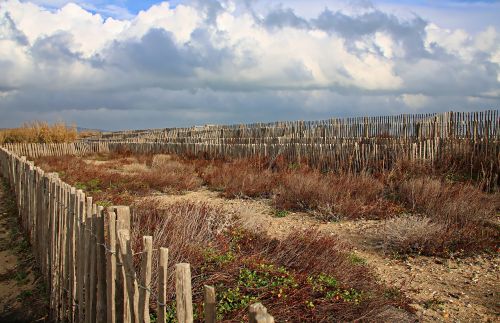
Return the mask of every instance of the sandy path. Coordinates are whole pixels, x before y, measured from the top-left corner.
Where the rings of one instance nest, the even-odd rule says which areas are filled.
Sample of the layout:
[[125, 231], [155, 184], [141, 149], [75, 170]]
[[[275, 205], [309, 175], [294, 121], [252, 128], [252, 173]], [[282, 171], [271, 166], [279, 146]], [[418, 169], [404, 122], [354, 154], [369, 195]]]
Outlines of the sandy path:
[[10, 193], [7, 195], [4, 185], [0, 181], [0, 322], [46, 322], [47, 307], [45, 303], [46, 297], [40, 282], [33, 270], [33, 259], [30, 254], [29, 247], [23, 240], [21, 236], [17, 231], [18, 226], [17, 222], [16, 211], [13, 207], [12, 199]]
[[227, 199], [219, 197], [217, 193], [206, 190], [201, 190], [177, 196], [167, 195], [160, 195], [152, 197], [166, 203], [181, 200], [203, 201], [222, 206], [226, 212], [239, 216], [240, 220], [245, 227], [265, 232], [271, 236], [280, 238], [296, 230], [302, 230], [314, 227], [328, 233], [337, 234], [351, 243], [359, 256], [363, 258], [374, 268], [380, 279], [392, 286], [404, 286], [405, 292], [413, 301], [412, 305], [421, 321], [426, 322], [496, 322], [500, 320], [500, 275], [499, 270], [500, 260], [498, 256], [480, 256], [462, 259], [445, 259], [420, 256], [398, 259], [382, 253], [373, 242], [373, 238], [381, 225], [380, 221], [343, 221], [335, 223], [321, 222], [304, 213], [291, 213], [282, 218], [276, 217], [274, 210], [266, 200]]

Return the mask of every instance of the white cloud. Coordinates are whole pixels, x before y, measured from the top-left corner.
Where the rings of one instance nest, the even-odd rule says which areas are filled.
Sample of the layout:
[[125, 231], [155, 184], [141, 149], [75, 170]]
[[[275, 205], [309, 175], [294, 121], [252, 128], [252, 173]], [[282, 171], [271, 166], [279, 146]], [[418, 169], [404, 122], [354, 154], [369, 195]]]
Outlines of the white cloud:
[[402, 94], [401, 97], [402, 102], [407, 106], [413, 109], [414, 110], [416, 110], [423, 107], [427, 104], [429, 103], [430, 98], [422, 94]]
[[[280, 119], [284, 110], [271, 105], [289, 106], [295, 116], [327, 117], [344, 109], [354, 114], [366, 111], [360, 104], [374, 100], [385, 107], [377, 113], [401, 111], [401, 107], [415, 109], [447, 109], [461, 97], [467, 110], [473, 104], [499, 102], [498, 96], [482, 94], [498, 93], [500, 78], [500, 36], [493, 25], [476, 35], [461, 29], [444, 28], [418, 17], [401, 18], [362, 3], [343, 11], [325, 10], [314, 15], [301, 15], [300, 6], [295, 2], [295, 11], [282, 6], [254, 7], [250, 9], [232, 1], [189, 4], [172, 6], [165, 1], [126, 19], [106, 18], [74, 3], [62, 4], [59, 9], [49, 9], [33, 3], [10, 0], [0, 3], [0, 67], [2, 71], [0, 82], [0, 114], [17, 107], [26, 113], [17, 118], [27, 117], [30, 111], [44, 112], [49, 116], [63, 110], [69, 117], [84, 119], [79, 111], [90, 109], [96, 113], [120, 110], [156, 110], [165, 105], [176, 106], [174, 115], [182, 120], [179, 108], [194, 119], [235, 120], [246, 113], [236, 110], [219, 110], [216, 105], [206, 104], [210, 100], [223, 104], [229, 102], [243, 106], [269, 104], [262, 112], [262, 118]], [[151, 94], [160, 93], [164, 101], [153, 100]], [[129, 92], [138, 90], [131, 99], [125, 100]], [[346, 109], [350, 103], [359, 110]], [[480, 97], [471, 102], [467, 97]], [[243, 105], [242, 98], [250, 101]]]

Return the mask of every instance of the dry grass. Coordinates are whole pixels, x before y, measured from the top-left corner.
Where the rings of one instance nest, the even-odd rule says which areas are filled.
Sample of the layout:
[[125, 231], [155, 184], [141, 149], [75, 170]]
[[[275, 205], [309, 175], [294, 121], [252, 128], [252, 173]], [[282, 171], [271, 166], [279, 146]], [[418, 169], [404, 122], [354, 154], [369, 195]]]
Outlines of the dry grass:
[[264, 164], [257, 160], [235, 160], [235, 161], [224, 163], [213, 163], [205, 167], [201, 171], [201, 176], [210, 188], [215, 190], [222, 191], [224, 197], [270, 197], [271, 193], [277, 182], [277, 175], [270, 170], [266, 168]]
[[[233, 224], [233, 219], [224, 213], [221, 208], [204, 203], [196, 203], [185, 201], [169, 205], [160, 205], [158, 201], [147, 199], [133, 203], [132, 208], [133, 212], [132, 236], [134, 249], [141, 249], [142, 237], [148, 235], [153, 236], [154, 250], [163, 247], [169, 247], [169, 278], [173, 279], [175, 270], [174, 265], [178, 263], [198, 260], [200, 250], [197, 247], [211, 245], [221, 233]], [[155, 252], [153, 262], [153, 281], [156, 281], [157, 273], [158, 253]], [[170, 285], [170, 293], [174, 292], [174, 286]]]
[[422, 214], [429, 219], [429, 224], [434, 223], [442, 229], [435, 233], [430, 232], [429, 237], [422, 235], [422, 253], [431, 254], [445, 254], [449, 252], [463, 252], [470, 253], [487, 249], [494, 250], [498, 245], [499, 241], [498, 228], [495, 222], [499, 203], [498, 194], [486, 194], [479, 189], [467, 184], [450, 184], [439, 180], [427, 178], [420, 178], [416, 179], [410, 179], [397, 184], [395, 190], [400, 201], [416, 214]]
[[406, 179], [428, 177], [445, 180], [448, 182], [468, 184], [477, 187], [486, 192], [497, 192], [500, 187], [500, 155], [489, 155], [484, 152], [481, 154], [478, 152], [474, 153], [465, 151], [454, 151], [438, 160], [433, 163], [429, 161], [419, 161], [404, 159], [400, 159], [396, 161], [392, 169], [384, 174], [394, 181], [400, 181]]
[[61, 122], [50, 125], [46, 122], [42, 122], [34, 121], [36, 122], [27, 123], [19, 128], [0, 130], [0, 144], [7, 143], [54, 143], [73, 142], [79, 137], [75, 126], [71, 127], [66, 126], [66, 124]]
[[162, 155], [157, 155], [152, 158], [152, 163], [150, 171], [145, 173], [146, 181], [153, 182], [155, 179], [160, 182], [160, 185], [165, 185], [163, 191], [167, 192], [169, 187], [175, 188], [178, 191], [185, 191], [198, 189], [202, 185], [202, 181], [198, 176], [193, 165], [173, 160], [168, 156]]
[[[181, 164], [175, 161], [161, 164], [156, 163], [153, 168], [146, 165], [152, 163], [152, 157], [137, 159], [133, 157], [120, 155], [111, 160], [109, 156], [97, 156], [98, 163], [87, 163], [80, 158], [72, 156], [54, 157], [45, 157], [37, 159], [35, 163], [47, 172], [58, 172], [62, 180], [76, 187], [84, 190], [96, 200], [106, 204], [122, 205], [132, 203], [136, 197], [146, 196], [157, 192], [178, 194], [188, 190], [195, 190], [201, 186], [202, 181], [196, 174], [193, 166], [186, 164]], [[133, 171], [123, 171], [135, 164]]]
[[275, 192], [274, 199], [275, 206], [280, 209], [310, 211], [327, 220], [333, 220], [343, 218], [356, 219], [360, 218], [377, 219], [388, 217], [400, 212], [401, 208], [384, 197], [384, 185], [373, 177], [366, 175], [357, 175], [323, 174], [313, 171], [306, 172], [291, 172], [286, 174]]
[[[383, 316], [390, 320], [404, 311], [388, 314], [387, 307], [406, 307], [407, 300], [393, 293], [389, 296], [384, 286], [377, 282], [372, 270], [364, 264], [352, 260], [350, 247], [336, 237], [322, 234], [316, 231], [299, 231], [291, 233], [288, 238], [281, 241], [271, 239], [262, 234], [256, 235], [233, 226], [233, 221], [219, 209], [202, 203], [184, 202], [163, 206], [147, 201], [134, 204], [133, 231], [135, 251], [140, 251], [141, 236], [153, 235], [153, 248], [169, 247], [169, 271], [171, 280], [174, 272], [174, 264], [181, 261], [189, 262], [192, 267], [195, 313], [202, 314], [202, 284], [216, 285], [220, 321], [239, 321], [246, 320], [247, 305], [260, 300], [278, 321], [298, 321], [302, 322], [370, 320], [374, 321]], [[174, 299], [174, 285], [169, 283], [169, 298]], [[154, 266], [153, 277], [157, 274]]]
[[401, 254], [416, 253], [420, 253], [432, 249], [432, 245], [436, 243], [436, 241], [440, 239], [439, 234], [445, 229], [445, 225], [433, 222], [427, 217], [412, 215], [405, 215], [385, 221], [385, 224], [378, 237], [381, 242], [384, 249], [394, 251]]
[[[355, 219], [389, 219], [401, 214], [411, 214], [417, 217], [394, 220], [387, 223], [383, 245], [390, 249], [401, 253], [416, 252], [432, 255], [446, 255], [457, 252], [470, 253], [493, 249], [498, 246], [498, 225], [495, 221], [496, 210], [500, 209], [498, 193], [489, 194], [470, 184], [459, 181], [451, 181], [437, 171], [433, 172], [428, 164], [400, 164], [391, 172], [380, 174], [324, 174], [300, 165], [292, 167], [285, 164], [270, 168], [268, 163], [261, 160], [237, 160], [229, 162], [217, 161], [190, 160], [168, 155], [134, 155], [124, 152], [108, 155], [94, 156], [95, 162], [87, 163], [77, 157], [43, 158], [35, 162], [45, 170], [60, 172], [61, 178], [69, 183], [85, 190], [98, 201], [113, 204], [130, 204], [138, 197], [145, 196], [160, 192], [176, 194], [198, 189], [205, 181], [211, 189], [222, 190], [221, 194], [227, 197], [272, 197], [272, 202], [277, 209], [306, 211], [324, 220]], [[403, 230], [410, 225], [410, 221], [414, 222], [410, 230]], [[443, 228], [434, 235], [435, 227]]]

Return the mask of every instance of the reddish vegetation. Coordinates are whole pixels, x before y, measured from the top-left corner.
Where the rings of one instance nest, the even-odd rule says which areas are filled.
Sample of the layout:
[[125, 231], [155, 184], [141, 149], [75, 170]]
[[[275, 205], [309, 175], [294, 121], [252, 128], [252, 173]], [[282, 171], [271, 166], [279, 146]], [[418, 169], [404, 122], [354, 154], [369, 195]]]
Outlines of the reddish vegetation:
[[[350, 248], [336, 237], [324, 235], [315, 231], [295, 232], [282, 241], [272, 240], [260, 234], [256, 235], [230, 225], [232, 221], [222, 214], [221, 210], [207, 205], [185, 202], [162, 207], [148, 201], [134, 205], [135, 213], [133, 226], [135, 239], [147, 235], [153, 235], [154, 250], [161, 246], [169, 246], [170, 280], [174, 271], [173, 264], [182, 261], [190, 262], [193, 270], [193, 291], [201, 291], [204, 283], [216, 286], [218, 299], [219, 319], [235, 321], [244, 320], [249, 303], [259, 301], [268, 307], [277, 321], [299, 321], [304, 322], [369, 320], [373, 321], [398, 320], [406, 312], [397, 308], [406, 308], [407, 301], [398, 290], [388, 290], [377, 282], [371, 269], [362, 262], [352, 258]], [[198, 314], [202, 313], [202, 295], [197, 292], [194, 296]], [[170, 298], [174, 298], [173, 284], [170, 284]], [[152, 268], [155, 276], [157, 268]], [[141, 246], [136, 242], [136, 248]]]
[[35, 163], [46, 171], [53, 172], [58, 172], [61, 178], [68, 183], [84, 190], [93, 196], [94, 200], [102, 203], [115, 205], [130, 204], [134, 201], [134, 197], [147, 195], [154, 191], [169, 193], [178, 193], [189, 190], [194, 190], [201, 186], [201, 181], [195, 173], [192, 166], [178, 163], [165, 165], [158, 164], [153, 167], [142, 168], [138, 170], [124, 171], [123, 167], [135, 163], [152, 164], [151, 157], [134, 158], [118, 155], [109, 158], [116, 158], [101, 164], [98, 159], [95, 163], [86, 163], [80, 158], [72, 156], [60, 157], [46, 157], [38, 159]]
[[401, 212], [401, 207], [384, 197], [384, 187], [382, 183], [373, 177], [365, 175], [353, 175], [323, 174], [312, 171], [287, 173], [282, 182], [276, 190], [274, 201], [276, 208], [296, 210], [308, 210], [320, 215], [321, 217], [329, 220], [343, 218], [356, 219], [360, 218], [377, 219], [389, 217]]
[[[353, 256], [351, 248], [334, 236], [328, 236], [316, 231], [294, 231], [280, 241], [246, 231], [238, 227], [221, 209], [202, 203], [185, 202], [164, 206], [147, 199], [137, 199], [157, 192], [174, 193], [198, 189], [204, 184], [226, 197], [269, 198], [277, 209], [305, 211], [327, 220], [368, 218], [386, 220], [380, 239], [385, 249], [402, 253], [420, 253], [445, 256], [458, 252], [473, 253], [497, 248], [499, 239], [495, 215], [499, 207], [498, 193], [485, 194], [483, 184], [463, 175], [458, 166], [452, 171], [423, 163], [398, 162], [391, 171], [374, 174], [323, 173], [303, 165], [290, 165], [279, 159], [269, 161], [255, 159], [230, 161], [193, 159], [162, 155], [134, 155], [122, 153], [95, 156], [89, 162], [77, 157], [40, 158], [35, 163], [47, 171], [57, 171], [63, 180], [85, 190], [98, 201], [115, 204], [133, 204], [133, 248], [140, 252], [142, 235], [153, 235], [154, 250], [164, 245], [169, 247], [169, 273], [171, 282], [175, 263], [188, 262], [192, 265], [194, 298], [198, 315], [202, 314], [202, 284], [213, 284], [217, 289], [219, 320], [244, 321], [248, 304], [259, 300], [268, 308], [277, 321], [408, 321], [407, 302], [399, 289], [389, 289], [378, 283], [371, 269], [360, 259]], [[154, 253], [153, 280], [157, 274], [156, 266], [158, 254]], [[173, 284], [170, 284], [170, 297], [174, 299]], [[169, 315], [173, 315], [175, 307], [168, 307]]]
[[433, 236], [420, 246], [420, 251], [427, 254], [437, 254], [449, 251], [457, 251], [464, 250], [471, 252], [487, 249], [493, 250], [498, 243], [499, 239], [498, 228], [495, 228], [495, 222], [496, 210], [500, 207], [497, 195], [489, 195], [476, 188], [466, 184], [447, 184], [438, 180], [426, 178], [405, 180], [396, 186], [396, 193], [401, 201], [405, 205], [414, 213], [423, 214], [430, 219], [430, 224], [439, 224], [440, 230], [430, 230], [424, 235]]
[[219, 163], [215, 162], [200, 169], [200, 174], [209, 187], [215, 190], [220, 190], [225, 197], [270, 197], [273, 189], [276, 185], [278, 176], [266, 167], [267, 166], [258, 160], [235, 160], [235, 161], [224, 163]]
[[456, 252], [472, 253], [481, 250], [493, 250], [499, 245], [498, 229], [495, 222], [495, 213], [499, 208], [498, 193], [485, 193], [480, 189], [483, 185], [463, 176], [458, 162], [454, 161], [452, 170], [424, 163], [412, 163], [408, 161], [399, 161], [391, 171], [376, 174], [322, 173], [302, 165], [290, 165], [279, 159], [270, 161], [253, 159], [226, 161], [182, 158], [164, 155], [134, 155], [124, 152], [107, 155], [96, 156], [96, 161], [87, 163], [78, 157], [55, 158], [42, 158], [35, 162], [47, 171], [58, 171], [64, 180], [87, 191], [98, 201], [115, 204], [130, 204], [136, 196], [145, 196], [155, 192], [178, 193], [199, 188], [204, 182], [209, 188], [220, 191], [224, 197], [260, 197], [271, 198], [276, 209], [306, 211], [326, 220], [351, 219], [389, 219], [402, 214], [412, 214], [411, 218], [406, 217], [388, 222], [386, 229], [394, 232], [385, 232], [382, 239], [385, 246], [398, 252], [419, 252], [432, 255], [445, 255]]

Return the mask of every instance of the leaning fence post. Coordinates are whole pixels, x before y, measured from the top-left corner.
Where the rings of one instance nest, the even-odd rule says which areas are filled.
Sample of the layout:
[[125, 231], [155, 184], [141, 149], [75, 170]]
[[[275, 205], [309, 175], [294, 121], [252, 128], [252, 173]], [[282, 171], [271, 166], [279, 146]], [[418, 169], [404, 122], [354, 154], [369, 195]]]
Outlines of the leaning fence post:
[[141, 266], [141, 270], [139, 300], [139, 322], [143, 323], [150, 323], [149, 310], [149, 303], [151, 283], [151, 276], [152, 254], [152, 236], [143, 236], [143, 252]]
[[107, 228], [107, 238], [105, 243], [109, 246], [109, 250], [106, 250], [106, 267], [107, 276], [106, 274], [107, 300], [107, 322], [113, 323], [117, 321], [116, 318], [115, 297], [116, 277], [116, 215], [112, 207], [107, 209], [105, 215], [105, 224]]
[[128, 302], [128, 297], [126, 285], [126, 274], [124, 265], [125, 261], [120, 252], [120, 246], [118, 236], [119, 231], [124, 229], [129, 230], [130, 228], [130, 211], [129, 207], [123, 206], [114, 207], [116, 215], [116, 246], [115, 244], [117, 276], [116, 277], [115, 293], [116, 297], [115, 300], [116, 316], [119, 321], [126, 322], [130, 322], [130, 306]]
[[91, 316], [90, 288], [91, 256], [91, 246], [92, 218], [92, 197], [86, 197], [85, 217], [84, 228], [84, 255], [84, 284], [85, 288], [84, 299], [84, 314], [85, 322], [90, 322]]
[[88, 301], [89, 305], [88, 310], [90, 310], [86, 314], [86, 322], [90, 323], [92, 322], [96, 322], [97, 309], [96, 305], [97, 289], [97, 244], [96, 246], [97, 241], [96, 236], [97, 238], [97, 208], [96, 204], [92, 204], [91, 211], [90, 241], [89, 239], [90, 244], [89, 249], [90, 247], [89, 257], [90, 255], [89, 274], [89, 284], [87, 285], [89, 289], [89, 298], [85, 300]]
[[215, 291], [214, 287], [205, 285], [204, 288], [204, 305], [205, 323], [215, 323], [216, 321], [216, 298]]
[[157, 316], [159, 323], [165, 323], [166, 317], [166, 300], [167, 280], [168, 258], [168, 248], [160, 248], [160, 251], [158, 267], [158, 285]]
[[176, 294], [177, 316], [178, 322], [187, 323], [192, 323], [193, 321], [192, 293], [191, 286], [191, 277], [190, 264], [186, 263], [180, 263], [176, 265]]
[[130, 242], [130, 235], [129, 230], [123, 229], [125, 230], [120, 230], [118, 236], [120, 248], [120, 253], [122, 257], [124, 269], [125, 269], [125, 278], [129, 303], [130, 309], [130, 318], [131, 322], [139, 322], [138, 311], [138, 290], [137, 281], [133, 264], [133, 258], [132, 250]]
[[96, 250], [97, 260], [96, 264], [97, 268], [97, 301], [96, 305], [97, 315], [97, 322], [102, 322], [106, 321], [107, 312], [106, 305], [106, 288], [106, 252], [104, 247], [105, 243], [104, 236], [104, 219], [103, 212], [104, 208], [101, 206], [97, 206], [97, 227]]

